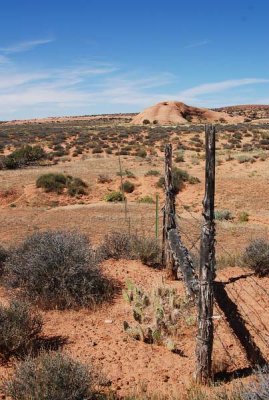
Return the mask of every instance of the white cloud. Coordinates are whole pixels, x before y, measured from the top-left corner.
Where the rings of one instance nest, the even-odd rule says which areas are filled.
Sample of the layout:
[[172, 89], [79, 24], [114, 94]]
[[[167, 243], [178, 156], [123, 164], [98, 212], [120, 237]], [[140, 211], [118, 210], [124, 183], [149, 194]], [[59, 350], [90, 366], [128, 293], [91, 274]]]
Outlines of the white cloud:
[[203, 95], [212, 93], [221, 92], [230, 89], [242, 86], [249, 85], [264, 83], [269, 83], [269, 79], [246, 78], [248, 79], [242, 79], [228, 80], [212, 83], [208, 83], [200, 85], [194, 87], [180, 92], [179, 96], [183, 98], [190, 98], [194, 97], [198, 95]]
[[2, 52], [6, 54], [10, 54], [23, 52], [28, 51], [38, 46], [42, 45], [47, 44], [53, 41], [55, 39], [36, 39], [38, 40], [33, 40], [16, 43], [12, 45], [4, 47], [0, 47], [0, 52]]
[[[91, 61], [87, 64], [40, 70], [34, 70], [30, 68], [22, 71], [20, 66], [13, 63], [0, 65], [0, 120], [10, 119], [27, 118], [54, 115], [76, 115], [107, 112], [113, 112], [138, 111], [157, 102], [164, 100], [177, 100], [200, 106], [208, 106], [230, 104], [229, 98], [224, 95], [228, 89], [265, 83], [269, 83], [269, 79], [258, 79], [254, 78], [244, 79], [228, 80], [212, 83], [207, 83], [180, 91], [173, 89], [164, 91], [176, 83], [176, 77], [169, 73], [161, 73], [147, 76], [142, 72], [123, 72], [115, 65], [108, 63], [99, 63]], [[210, 105], [210, 94], [215, 94]], [[237, 95], [243, 95], [239, 90]]]

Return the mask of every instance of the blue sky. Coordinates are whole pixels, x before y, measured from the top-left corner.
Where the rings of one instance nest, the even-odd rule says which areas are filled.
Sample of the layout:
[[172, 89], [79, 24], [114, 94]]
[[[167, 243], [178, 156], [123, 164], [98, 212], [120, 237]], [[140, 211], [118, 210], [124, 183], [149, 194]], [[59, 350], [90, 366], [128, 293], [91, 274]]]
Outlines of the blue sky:
[[148, 0], [131, 2], [127, 0], [45, 0], [0, 0], [1, 10], [0, 39], [0, 119], [4, 120], [59, 115], [77, 115], [122, 112], [136, 112], [161, 100], [179, 100], [191, 105], [214, 107], [225, 105], [254, 103], [259, 104], [269, 104], [269, 0], [228, 0], [224, 1], [208, 0], [183, 1], [179, 0], [154, 1]]

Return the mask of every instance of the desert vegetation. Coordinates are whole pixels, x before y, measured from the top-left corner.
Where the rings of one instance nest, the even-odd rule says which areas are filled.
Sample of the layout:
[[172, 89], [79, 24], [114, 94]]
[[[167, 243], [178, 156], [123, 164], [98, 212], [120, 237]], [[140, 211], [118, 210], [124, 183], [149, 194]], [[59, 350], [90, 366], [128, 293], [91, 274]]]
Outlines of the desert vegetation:
[[[202, 203], [204, 192], [205, 139], [203, 124], [194, 123], [193, 115], [184, 115], [189, 119], [188, 124], [165, 126], [158, 121], [132, 125], [131, 116], [106, 118], [66, 120], [0, 125], [1, 170], [2, 184], [0, 191], [1, 238], [0, 255], [0, 316], [2, 331], [0, 338], [1, 373], [3, 377], [2, 393], [12, 399], [77, 399], [86, 398], [161, 399], [174, 398], [190, 400], [210, 399], [253, 400], [257, 393], [265, 400], [268, 393], [268, 373], [252, 371], [221, 310], [214, 308], [215, 338], [213, 356], [214, 385], [206, 390], [193, 384], [194, 351], [197, 322], [196, 302], [189, 299], [182, 280], [173, 281], [162, 264], [162, 230], [164, 198], [164, 148], [170, 142], [173, 149], [173, 192], [176, 196], [177, 227], [184, 244], [190, 251], [195, 270], [199, 267]], [[262, 121], [233, 123], [226, 119], [216, 124], [216, 204], [215, 211], [217, 282], [225, 282], [229, 296], [236, 303], [252, 337], [268, 360], [267, 332], [268, 310], [266, 305], [269, 288], [268, 273], [267, 201], [268, 193], [268, 124]], [[231, 386], [225, 384], [236, 376]]]

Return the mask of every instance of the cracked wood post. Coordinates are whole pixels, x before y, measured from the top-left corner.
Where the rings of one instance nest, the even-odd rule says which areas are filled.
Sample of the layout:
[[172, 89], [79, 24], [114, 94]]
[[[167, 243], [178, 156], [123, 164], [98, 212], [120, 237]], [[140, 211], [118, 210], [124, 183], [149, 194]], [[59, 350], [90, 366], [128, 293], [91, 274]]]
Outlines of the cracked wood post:
[[168, 234], [171, 229], [176, 229], [175, 212], [175, 194], [173, 186], [172, 177], [172, 145], [168, 143], [165, 147], [165, 204], [164, 208], [163, 229], [163, 247], [162, 260], [170, 276], [175, 276], [175, 264], [171, 250], [169, 245]]
[[196, 379], [199, 384], [209, 384], [211, 380], [212, 368], [213, 332], [213, 302], [214, 294], [213, 287], [215, 276], [215, 233], [214, 210], [215, 180], [215, 127], [212, 125], [206, 125], [205, 129], [206, 151], [205, 191], [203, 203], [203, 222], [201, 236], [199, 280], [198, 307], [198, 328], [196, 348]]

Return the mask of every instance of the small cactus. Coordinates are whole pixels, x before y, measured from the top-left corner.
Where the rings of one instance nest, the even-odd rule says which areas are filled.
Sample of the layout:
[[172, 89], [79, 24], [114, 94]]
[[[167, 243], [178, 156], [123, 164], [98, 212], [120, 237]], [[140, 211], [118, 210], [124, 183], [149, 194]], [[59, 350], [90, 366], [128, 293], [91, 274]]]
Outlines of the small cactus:
[[[132, 307], [133, 317], [137, 324], [134, 328], [124, 321], [124, 330], [134, 339], [143, 341], [146, 343], [154, 343], [158, 345], [163, 345], [170, 351], [176, 351], [176, 345], [173, 338], [177, 336], [181, 324], [190, 325], [186, 322], [192, 317], [189, 313], [189, 309], [190, 303], [186, 301], [178, 296], [175, 289], [167, 287], [163, 285], [154, 289], [151, 294], [144, 293], [144, 290], [134, 285], [132, 282], [128, 281], [126, 285], [126, 289], [123, 293], [123, 297]], [[187, 316], [184, 315], [188, 312]]]

